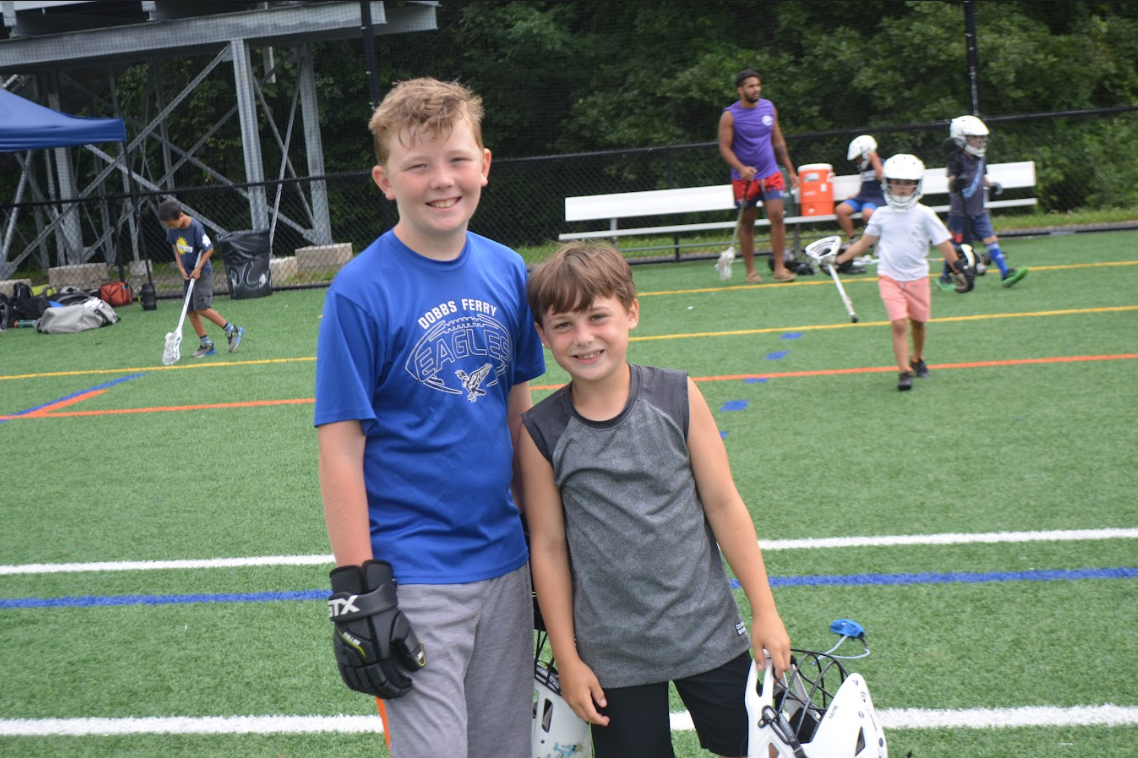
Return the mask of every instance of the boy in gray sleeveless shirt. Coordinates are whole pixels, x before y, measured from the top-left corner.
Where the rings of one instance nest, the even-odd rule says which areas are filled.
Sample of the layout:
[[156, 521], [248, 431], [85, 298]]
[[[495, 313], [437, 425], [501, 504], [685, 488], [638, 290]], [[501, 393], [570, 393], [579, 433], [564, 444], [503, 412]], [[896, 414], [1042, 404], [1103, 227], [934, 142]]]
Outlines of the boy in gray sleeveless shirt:
[[[746, 755], [747, 722], [743, 696], [752, 649], [768, 649], [778, 673], [790, 665], [790, 641], [775, 606], [751, 517], [734, 485], [722, 440], [705, 399], [685, 372], [627, 364], [628, 332], [638, 324], [639, 310], [630, 267], [611, 246], [570, 243], [532, 273], [526, 291], [543, 343], [573, 380], [523, 415], [525, 430], [519, 443], [535, 587], [560, 677], [562, 696], [578, 716], [591, 724], [596, 758], [672, 755], [667, 686], [672, 680], [687, 706], [703, 747], [724, 756]], [[729, 586], [720, 549], [738, 578], [754, 612], [750, 638]]]

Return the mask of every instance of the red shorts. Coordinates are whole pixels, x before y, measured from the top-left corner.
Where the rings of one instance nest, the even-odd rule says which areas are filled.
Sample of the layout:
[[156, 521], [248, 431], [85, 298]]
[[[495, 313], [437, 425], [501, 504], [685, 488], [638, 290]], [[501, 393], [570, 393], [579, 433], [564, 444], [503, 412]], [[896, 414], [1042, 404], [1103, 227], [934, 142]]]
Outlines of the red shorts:
[[889, 321], [895, 321], [907, 319], [919, 322], [928, 322], [931, 312], [930, 286], [928, 277], [910, 281], [900, 281], [881, 275], [878, 280], [879, 292], [886, 308]]
[[[752, 204], [759, 199], [765, 200], [784, 200], [786, 196], [786, 185], [781, 171], [764, 178], [749, 181], [741, 179], [731, 180], [736, 203], [745, 199]], [[746, 198], [743, 197], [746, 191]]]

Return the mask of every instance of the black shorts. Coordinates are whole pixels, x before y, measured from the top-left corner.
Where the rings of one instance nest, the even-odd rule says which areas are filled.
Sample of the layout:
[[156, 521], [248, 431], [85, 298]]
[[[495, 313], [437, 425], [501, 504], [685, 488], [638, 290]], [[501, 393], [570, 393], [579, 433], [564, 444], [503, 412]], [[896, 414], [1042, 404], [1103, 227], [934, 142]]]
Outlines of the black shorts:
[[[751, 658], [750, 652], [746, 652], [735, 659], [713, 670], [675, 681], [676, 688], [691, 717], [702, 748], [720, 756], [745, 756], [747, 752], [748, 719], [744, 699]], [[609, 725], [591, 727], [595, 758], [665, 758], [673, 756], [667, 682], [604, 690], [608, 706], [597, 710], [611, 719]]]

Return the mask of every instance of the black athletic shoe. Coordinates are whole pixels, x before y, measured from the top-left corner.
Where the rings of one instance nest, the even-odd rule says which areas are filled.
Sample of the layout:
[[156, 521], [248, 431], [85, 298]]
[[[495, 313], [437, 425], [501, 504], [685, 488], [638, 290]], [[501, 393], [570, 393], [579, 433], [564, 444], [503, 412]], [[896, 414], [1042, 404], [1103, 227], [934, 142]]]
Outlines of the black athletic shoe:
[[914, 378], [912, 372], [908, 371], [899, 373], [898, 385], [897, 386], [899, 391], [907, 391], [912, 389]]
[[910, 367], [916, 378], [921, 379], [929, 378], [930, 372], [924, 359], [915, 360], [911, 359], [910, 362]]

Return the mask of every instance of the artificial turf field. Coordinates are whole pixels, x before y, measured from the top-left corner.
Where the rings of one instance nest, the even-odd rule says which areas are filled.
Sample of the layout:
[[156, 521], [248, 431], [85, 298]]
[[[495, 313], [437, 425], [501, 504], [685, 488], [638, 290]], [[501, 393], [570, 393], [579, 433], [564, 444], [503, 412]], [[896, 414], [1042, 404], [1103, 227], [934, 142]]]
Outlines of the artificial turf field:
[[[635, 266], [642, 316], [629, 351], [631, 361], [685, 369], [698, 381], [723, 432], [737, 485], [752, 512], [781, 611], [796, 647], [827, 650], [833, 618], [854, 618], [866, 628], [871, 655], [853, 665], [867, 678], [895, 756], [1138, 756], [1138, 692], [1133, 641], [1138, 620], [1138, 473], [1138, 232], [1003, 240], [1011, 264], [1030, 266], [1030, 276], [1008, 290], [989, 274], [967, 296], [935, 291], [926, 355], [933, 374], [908, 393], [897, 392], [888, 325], [871, 273], [842, 277], [861, 320], [851, 325], [831, 280], [818, 275], [787, 284], [744, 285], [739, 264], [732, 281], [720, 282], [710, 261]], [[162, 300], [156, 312], [126, 306], [114, 327], [71, 335], [43, 335], [26, 328], [0, 333], [0, 443], [4, 464], [0, 570], [0, 756], [387, 756], [372, 701], [343, 687], [332, 661], [325, 605], [330, 559], [319, 501], [312, 407], [316, 334], [324, 291], [309, 290], [214, 304], [248, 331], [239, 352], [195, 360], [189, 326], [180, 364], [161, 366], [164, 336], [176, 323], [180, 304]], [[677, 756], [703, 755], [675, 700]], [[550, 371], [534, 383], [537, 399], [567, 378], [550, 359]]]

